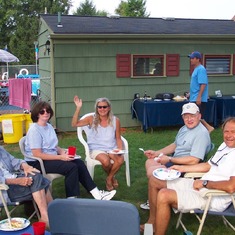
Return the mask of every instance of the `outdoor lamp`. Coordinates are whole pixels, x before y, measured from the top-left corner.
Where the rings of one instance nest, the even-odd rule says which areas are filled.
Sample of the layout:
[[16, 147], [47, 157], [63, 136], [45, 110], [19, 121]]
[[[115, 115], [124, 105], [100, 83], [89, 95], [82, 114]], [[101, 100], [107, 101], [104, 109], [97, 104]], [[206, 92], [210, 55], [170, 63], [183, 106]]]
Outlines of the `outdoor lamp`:
[[50, 42], [48, 39], [45, 44], [45, 50], [44, 55], [46, 54], [46, 50], [49, 56], [50, 53]]

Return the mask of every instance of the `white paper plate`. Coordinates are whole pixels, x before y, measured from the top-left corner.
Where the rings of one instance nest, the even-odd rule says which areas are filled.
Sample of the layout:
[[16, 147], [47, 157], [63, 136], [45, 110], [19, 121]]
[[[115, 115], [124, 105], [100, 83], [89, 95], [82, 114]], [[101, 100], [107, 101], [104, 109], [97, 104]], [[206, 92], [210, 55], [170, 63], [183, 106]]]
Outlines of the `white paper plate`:
[[164, 101], [171, 101], [171, 99], [164, 99]]
[[162, 101], [162, 99], [154, 99], [154, 101], [158, 101], [156, 102]]
[[107, 153], [114, 154], [118, 154], [116, 155], [124, 154], [126, 152], [124, 150], [120, 150], [117, 152], [112, 150]]
[[153, 176], [161, 180], [173, 180], [179, 178], [181, 174], [179, 171], [171, 169], [165, 168], [159, 168], [153, 171]]
[[24, 218], [14, 217], [16, 218], [11, 218], [11, 222], [13, 220], [18, 222], [22, 224], [22, 226], [18, 228], [14, 227], [11, 228], [9, 224], [9, 223], [8, 219], [7, 219], [0, 221], [0, 230], [5, 231], [16, 231], [21, 230], [29, 226], [30, 225], [30, 221]]

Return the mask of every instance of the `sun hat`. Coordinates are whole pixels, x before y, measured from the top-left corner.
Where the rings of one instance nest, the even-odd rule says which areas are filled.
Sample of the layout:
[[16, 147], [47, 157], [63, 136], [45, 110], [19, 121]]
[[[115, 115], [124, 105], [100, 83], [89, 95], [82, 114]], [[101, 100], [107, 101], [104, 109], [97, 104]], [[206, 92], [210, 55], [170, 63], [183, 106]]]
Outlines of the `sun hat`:
[[188, 104], [184, 104], [182, 108], [182, 112], [181, 115], [186, 114], [184, 113], [197, 114], [195, 113], [200, 112], [198, 106], [194, 103], [186, 103]]

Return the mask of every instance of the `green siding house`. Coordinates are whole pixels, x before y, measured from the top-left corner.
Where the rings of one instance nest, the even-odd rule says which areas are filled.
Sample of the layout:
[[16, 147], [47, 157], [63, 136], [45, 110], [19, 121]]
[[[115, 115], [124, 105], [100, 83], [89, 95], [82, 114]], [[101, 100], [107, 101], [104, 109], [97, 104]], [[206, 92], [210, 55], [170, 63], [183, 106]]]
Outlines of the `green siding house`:
[[[107, 97], [111, 100], [114, 113], [120, 118], [122, 127], [128, 127], [140, 125], [136, 119], [132, 119], [131, 108], [134, 94], [139, 93], [142, 97], [146, 91], [147, 95], [154, 98], [156, 94], [167, 92], [177, 95], [182, 95], [189, 90], [190, 75], [192, 70], [188, 56], [192, 51], [200, 51], [203, 55], [203, 63], [207, 68], [209, 79], [209, 95], [214, 95], [216, 90], [221, 90], [223, 94], [235, 94], [235, 22], [230, 20], [186, 19], [162, 18], [137, 18], [112, 16], [108, 17], [97, 17], [66, 15], [61, 16], [44, 14], [40, 16], [39, 34], [38, 38], [39, 46], [39, 72], [41, 77], [50, 77], [51, 103], [55, 111], [53, 122], [59, 130], [68, 131], [74, 131], [70, 124], [75, 107], [73, 103], [74, 94], [83, 99], [82, 115], [93, 111], [96, 98]], [[45, 86], [42, 79], [41, 90]]]

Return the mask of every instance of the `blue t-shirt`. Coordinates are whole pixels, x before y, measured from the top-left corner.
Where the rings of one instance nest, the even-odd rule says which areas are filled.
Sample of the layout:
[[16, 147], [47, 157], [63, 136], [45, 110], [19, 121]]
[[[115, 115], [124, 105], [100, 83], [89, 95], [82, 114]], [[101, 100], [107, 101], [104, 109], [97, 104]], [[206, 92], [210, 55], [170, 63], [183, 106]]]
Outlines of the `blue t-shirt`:
[[200, 89], [200, 85], [202, 84], [206, 84], [206, 86], [202, 95], [201, 101], [203, 102], [207, 102], [208, 98], [208, 79], [206, 70], [204, 66], [200, 64], [200, 65], [195, 68], [193, 72], [191, 77], [190, 90], [190, 101], [195, 103], [198, 96]]
[[[32, 149], [41, 149], [43, 153], [51, 154], [53, 155], [57, 155], [57, 153], [58, 139], [54, 129], [51, 124], [47, 123], [47, 125], [45, 126], [41, 126], [36, 123], [33, 123], [30, 127], [27, 133], [26, 137], [25, 146], [25, 150], [26, 154], [31, 155], [32, 155]], [[24, 159], [27, 161], [33, 161], [33, 159], [27, 158]]]
[[196, 127], [191, 129], [187, 128], [187, 126], [183, 126], [178, 132], [174, 142], [177, 146], [175, 150], [174, 157], [194, 156], [202, 160], [204, 159], [206, 153], [208, 153], [211, 147], [211, 142], [209, 133], [207, 129], [200, 123]]

